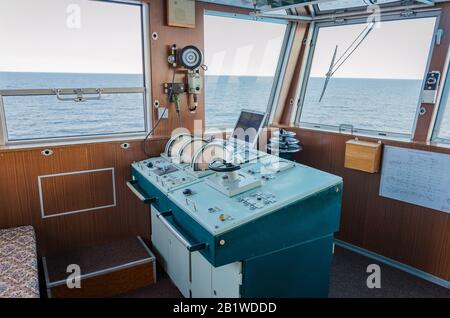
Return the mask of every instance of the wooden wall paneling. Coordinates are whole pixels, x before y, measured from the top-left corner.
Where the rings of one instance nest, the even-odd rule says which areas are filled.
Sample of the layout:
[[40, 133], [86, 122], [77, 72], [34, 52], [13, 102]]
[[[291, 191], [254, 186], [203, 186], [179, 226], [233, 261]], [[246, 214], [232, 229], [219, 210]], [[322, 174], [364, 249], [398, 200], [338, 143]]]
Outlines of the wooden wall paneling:
[[[297, 156], [298, 161], [305, 164], [344, 177], [344, 188], [340, 230], [337, 234], [337, 238], [347, 242], [401, 262], [450, 281], [449, 261], [450, 257], [450, 214], [379, 196], [380, 173], [371, 174], [344, 168], [345, 142], [353, 137], [351, 135], [289, 127], [289, 130], [295, 131], [305, 147]], [[383, 140], [383, 145], [389, 145], [450, 154], [450, 149], [417, 143]], [[375, 138], [359, 138], [363, 140], [378, 142]]]
[[59, 214], [82, 210], [93, 209], [104, 206], [110, 206], [115, 204], [115, 184], [114, 168], [106, 170], [98, 170], [79, 172], [72, 174], [68, 174], [48, 176], [41, 176], [40, 180], [43, 212], [46, 217]]
[[[278, 121], [282, 124], [291, 124], [291, 118], [293, 114], [296, 110], [297, 102], [298, 104], [297, 96], [300, 85], [302, 65], [302, 61], [304, 60], [306, 48], [306, 46], [304, 43], [301, 47], [292, 77], [292, 81], [290, 83], [289, 89], [287, 97], [282, 105], [284, 105], [284, 107], [280, 109], [281, 117]], [[306, 25], [302, 25], [302, 29], [298, 36], [299, 38], [295, 40], [303, 43], [307, 38], [310, 26], [309, 24], [304, 24]]]
[[[139, 201], [128, 189], [124, 183], [130, 179], [130, 167], [131, 163], [145, 158], [142, 140], [128, 141], [130, 148], [125, 150], [120, 147], [121, 142], [113, 142], [49, 147], [55, 152], [51, 157], [42, 156], [41, 151], [45, 148], [35, 148], [0, 152], [0, 228], [4, 228], [25, 225], [33, 225], [36, 229], [38, 240], [39, 255], [53, 254], [75, 248], [133, 236], [140, 235], [145, 239], [150, 239], [150, 224], [148, 208]], [[59, 173], [115, 167], [117, 207], [50, 218], [42, 220], [41, 216], [38, 187], [38, 176]], [[150, 140], [148, 149], [153, 153], [158, 154], [163, 151], [166, 139]], [[92, 186], [91, 196], [101, 196], [97, 199], [102, 200], [102, 186], [95, 182]], [[74, 199], [79, 197], [80, 193], [73, 193]]]
[[277, 124], [284, 123], [289, 124], [289, 121], [285, 122], [285, 117], [287, 117], [287, 112], [285, 108], [292, 109], [291, 99], [296, 104], [295, 98], [299, 81], [298, 77], [300, 72], [301, 65], [300, 61], [302, 58], [304, 50], [303, 40], [307, 33], [309, 25], [305, 23], [298, 23], [295, 30], [295, 35], [283, 80], [283, 85], [281, 90], [274, 117], [272, 122]]
[[[298, 22], [295, 30], [295, 34], [283, 80], [282, 87], [272, 123], [277, 124], [290, 124], [290, 115], [296, 104], [296, 98], [299, 81], [300, 72], [305, 49], [304, 40], [307, 36], [310, 25], [308, 23]], [[309, 13], [309, 9], [303, 7], [296, 9], [297, 14], [307, 15]]]
[[[441, 85], [445, 85], [443, 79], [447, 56], [450, 45], [450, 36], [449, 32], [450, 20], [450, 3], [442, 3], [438, 6], [442, 8], [442, 12], [439, 24], [440, 29], [444, 30], [440, 45], [434, 46], [429, 70], [437, 70], [441, 72]], [[438, 106], [439, 105], [424, 103], [420, 106], [426, 108], [426, 113], [418, 117], [418, 118], [413, 140], [420, 142], [425, 142], [429, 139]]]

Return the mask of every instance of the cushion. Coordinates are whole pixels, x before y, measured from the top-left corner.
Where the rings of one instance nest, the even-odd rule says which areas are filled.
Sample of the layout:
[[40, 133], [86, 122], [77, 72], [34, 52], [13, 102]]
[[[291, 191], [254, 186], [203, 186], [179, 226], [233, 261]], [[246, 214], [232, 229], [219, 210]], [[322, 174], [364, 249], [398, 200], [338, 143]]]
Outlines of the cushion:
[[39, 297], [38, 269], [37, 264], [36, 241], [35, 233], [33, 227], [29, 226], [0, 230], [0, 298], [35, 298]]

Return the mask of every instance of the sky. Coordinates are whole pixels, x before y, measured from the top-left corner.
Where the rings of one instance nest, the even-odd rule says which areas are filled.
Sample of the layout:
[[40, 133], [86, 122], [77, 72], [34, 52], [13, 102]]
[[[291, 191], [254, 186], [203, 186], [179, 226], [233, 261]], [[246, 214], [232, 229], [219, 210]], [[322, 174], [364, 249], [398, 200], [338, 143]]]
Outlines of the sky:
[[81, 0], [0, 0], [0, 67], [0, 71], [25, 72], [65, 72], [88, 73], [142, 73], [142, 52], [140, 14], [140, 10], [138, 6]]
[[[373, 78], [408, 79], [423, 79], [435, 24], [435, 18], [419, 18], [408, 20], [380, 22], [379, 27], [373, 30], [355, 52], [334, 75], [334, 77]], [[357, 24], [334, 27], [324, 27], [320, 29], [315, 48], [313, 61], [311, 69], [311, 77], [324, 77], [329, 68], [336, 45], [338, 45], [337, 57], [341, 56], [346, 49], [364, 28], [366, 24]]]
[[204, 24], [205, 32], [204, 44], [205, 46], [205, 63], [208, 67], [207, 75], [236, 75], [259, 76], [273, 76], [276, 70], [285, 33], [286, 25], [282, 24], [232, 18], [221, 17], [206, 15]]
[[[142, 52], [140, 16], [139, 6], [134, 6], [84, 0], [0, 0], [0, 71], [103, 73], [142, 73]], [[206, 15], [205, 20], [205, 64], [209, 67], [207, 75], [228, 75], [273, 76], [277, 66], [286, 26], [280, 24]], [[338, 77], [389, 78], [419, 79], [423, 77], [435, 21], [434, 17], [410, 20], [383, 22], [379, 28], [375, 29], [353, 55], [334, 76]], [[365, 26], [361, 24], [336, 27], [321, 28], [316, 46], [311, 73], [315, 77], [322, 77], [327, 72], [335, 46], [339, 46], [338, 57]]]

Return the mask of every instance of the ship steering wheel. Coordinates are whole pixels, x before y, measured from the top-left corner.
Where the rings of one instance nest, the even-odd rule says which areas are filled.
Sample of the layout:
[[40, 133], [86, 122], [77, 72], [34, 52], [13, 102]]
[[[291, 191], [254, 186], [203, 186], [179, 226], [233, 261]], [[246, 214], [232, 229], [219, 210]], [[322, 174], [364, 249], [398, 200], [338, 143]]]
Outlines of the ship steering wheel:
[[233, 172], [241, 169], [240, 165], [235, 164], [225, 161], [227, 160], [221, 159], [215, 159], [210, 162], [208, 166], [210, 170], [217, 172]]

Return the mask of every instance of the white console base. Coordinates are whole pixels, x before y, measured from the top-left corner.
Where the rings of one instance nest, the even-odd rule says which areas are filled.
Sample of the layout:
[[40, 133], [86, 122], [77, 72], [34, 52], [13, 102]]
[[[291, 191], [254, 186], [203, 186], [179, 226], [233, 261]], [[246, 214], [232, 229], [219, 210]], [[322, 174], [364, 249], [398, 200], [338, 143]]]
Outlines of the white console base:
[[156, 215], [160, 212], [152, 206], [151, 211], [152, 235], [152, 243], [153, 247], [159, 255], [157, 259], [163, 268], [180, 291], [186, 298], [240, 298], [240, 286], [242, 283], [242, 262], [237, 262], [218, 267], [213, 267], [198, 251], [190, 253], [183, 244], [166, 226]]

